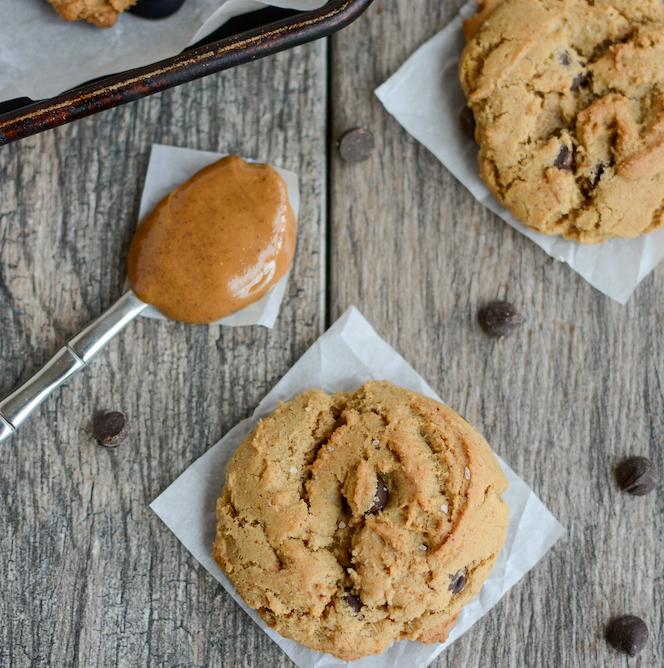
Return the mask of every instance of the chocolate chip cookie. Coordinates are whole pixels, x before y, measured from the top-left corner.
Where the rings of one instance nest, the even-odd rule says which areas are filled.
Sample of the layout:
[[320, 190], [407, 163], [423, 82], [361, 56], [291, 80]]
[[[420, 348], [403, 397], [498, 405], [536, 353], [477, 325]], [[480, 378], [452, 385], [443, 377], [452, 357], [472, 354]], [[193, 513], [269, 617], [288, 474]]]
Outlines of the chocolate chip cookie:
[[99, 27], [109, 27], [115, 24], [119, 14], [135, 4], [138, 0], [47, 0], [65, 20], [73, 21], [80, 20], [85, 20]]
[[482, 0], [479, 14], [464, 25], [468, 41], [460, 62], [460, 79], [475, 117], [481, 176], [498, 200], [524, 223], [542, 233], [559, 235], [582, 242], [600, 242], [613, 238], [632, 238], [664, 226], [664, 2], [657, 0]]
[[443, 642], [462, 607], [476, 595], [491, 570], [505, 540], [509, 510], [501, 497], [508, 485], [496, 459], [483, 437], [449, 407], [387, 382], [370, 382], [354, 392], [330, 394], [312, 389], [279, 407], [240, 445], [228, 467], [225, 484], [217, 504], [217, 524], [213, 555], [245, 601], [281, 634], [311, 648], [348, 660], [382, 652], [395, 640], [410, 639], [425, 642]]

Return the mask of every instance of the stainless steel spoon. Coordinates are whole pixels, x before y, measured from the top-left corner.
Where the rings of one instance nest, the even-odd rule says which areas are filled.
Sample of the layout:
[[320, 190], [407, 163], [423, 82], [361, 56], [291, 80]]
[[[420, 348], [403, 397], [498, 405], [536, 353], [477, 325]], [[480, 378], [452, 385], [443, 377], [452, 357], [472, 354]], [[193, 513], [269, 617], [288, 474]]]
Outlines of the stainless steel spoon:
[[85, 368], [96, 354], [117, 334], [121, 331], [146, 308], [147, 304], [142, 301], [131, 290], [126, 293], [98, 318], [67, 343], [35, 374], [25, 383], [0, 402], [0, 443], [13, 435], [16, 430], [47, 397], [79, 371]]

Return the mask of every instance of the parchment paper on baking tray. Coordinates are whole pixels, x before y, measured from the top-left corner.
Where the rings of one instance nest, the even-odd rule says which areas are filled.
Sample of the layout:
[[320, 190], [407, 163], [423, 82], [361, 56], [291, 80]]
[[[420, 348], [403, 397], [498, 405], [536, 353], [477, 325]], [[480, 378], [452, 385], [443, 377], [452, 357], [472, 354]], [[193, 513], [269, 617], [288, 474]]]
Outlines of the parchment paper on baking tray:
[[475, 13], [476, 7], [473, 1], [462, 7], [459, 15], [440, 32], [416, 51], [391, 78], [376, 90], [376, 94], [390, 114], [414, 137], [430, 150], [471, 193], [479, 201], [513, 227], [533, 241], [552, 257], [567, 264], [598, 290], [622, 304], [626, 303], [642, 279], [650, 273], [664, 256], [664, 229], [634, 239], [609, 241], [602, 244], [582, 244], [538, 233], [520, 223], [494, 199], [479, 177], [475, 145], [461, 130], [458, 122], [459, 114], [466, 104], [458, 78], [458, 62], [465, 43], [462, 31], [463, 19]]
[[45, 0], [0, 0], [0, 102], [19, 97], [28, 97], [34, 100], [52, 97], [92, 79], [153, 63], [176, 54], [207, 36], [233, 17], [270, 6], [300, 10], [311, 10], [322, 6], [326, 0], [188, 0], [174, 16], [158, 21], [152, 21], [124, 13], [112, 28], [100, 29], [81, 21], [72, 23], [63, 21]]
[[255, 611], [246, 605], [211, 557], [211, 553], [215, 532], [215, 504], [222, 487], [228, 461], [240, 442], [251, 432], [258, 420], [273, 411], [280, 402], [289, 400], [302, 391], [315, 387], [331, 392], [354, 389], [368, 380], [388, 380], [436, 399], [437, 395], [406, 361], [380, 337], [357, 309], [351, 307], [302, 357], [260, 403], [252, 417], [242, 421], [194, 463], [152, 503], [151, 507], [203, 567], [219, 582], [254, 621], [301, 668], [329, 668], [349, 665], [355, 668], [421, 668], [426, 666], [492, 608], [544, 555], [564, 533], [563, 528], [525, 482], [516, 475], [504, 461], [500, 461], [510, 485], [504, 497], [510, 508], [509, 526], [505, 546], [492, 572], [477, 597], [463, 609], [445, 644], [429, 644], [407, 641], [398, 642], [381, 655], [366, 658], [348, 664], [327, 654], [314, 651], [281, 636], [265, 624]]

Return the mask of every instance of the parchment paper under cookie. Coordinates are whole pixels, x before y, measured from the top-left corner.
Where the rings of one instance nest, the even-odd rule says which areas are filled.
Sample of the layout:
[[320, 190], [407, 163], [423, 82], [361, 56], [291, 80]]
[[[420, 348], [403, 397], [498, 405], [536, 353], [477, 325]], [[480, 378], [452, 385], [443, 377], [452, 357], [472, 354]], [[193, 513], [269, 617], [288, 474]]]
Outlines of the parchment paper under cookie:
[[474, 1], [461, 8], [460, 14], [439, 33], [416, 51], [392, 77], [376, 90], [376, 94], [390, 114], [414, 137], [430, 150], [471, 193], [475, 198], [513, 227], [533, 241], [552, 257], [566, 263], [597, 289], [622, 304], [626, 303], [642, 279], [650, 273], [664, 256], [664, 229], [632, 240], [613, 240], [600, 244], [582, 244], [538, 233], [521, 224], [495, 200], [479, 177], [475, 144], [460, 129], [458, 120], [460, 112], [466, 103], [458, 78], [458, 62], [465, 43], [462, 31], [462, 19], [476, 12]]
[[[148, 214], [164, 196], [187, 180], [201, 169], [225, 156], [226, 154], [155, 144], [152, 148], [140, 204], [139, 221]], [[228, 326], [261, 325], [271, 329], [277, 318], [287, 285], [289, 274], [285, 275], [264, 297], [250, 305], [212, 324]], [[290, 202], [297, 219], [299, 215], [300, 200], [297, 174], [275, 166], [276, 171], [283, 177], [287, 185]], [[151, 306], [142, 312], [143, 316], [161, 319], [166, 319], [158, 310]]]
[[[301, 668], [327, 668], [348, 665], [358, 668], [419, 668], [427, 665], [451, 643], [465, 632], [497, 603], [503, 595], [523, 577], [564, 533], [563, 528], [527, 485], [501, 460], [510, 485], [505, 497], [510, 507], [507, 541], [494, 569], [476, 598], [465, 607], [445, 644], [424, 644], [408, 641], [398, 642], [381, 655], [367, 658], [347, 664], [329, 655], [310, 650], [295, 642], [284, 638], [268, 627], [253, 610], [247, 607], [210, 555], [215, 532], [215, 503], [223, 484], [226, 466], [233, 452], [260, 419], [270, 413], [278, 404], [309, 388], [318, 387], [330, 392], [354, 389], [370, 379], [386, 379], [436, 399], [436, 394], [405, 360], [378, 335], [357, 309], [351, 307], [298, 361], [260, 403], [252, 417], [240, 423], [196, 461], [150, 505], [152, 509], [199, 562], [229, 593], [247, 613], [281, 648]], [[527, 620], [514, 620], [515, 625]]]
[[126, 13], [120, 16], [115, 26], [108, 29], [100, 29], [81, 21], [72, 23], [63, 21], [45, 0], [0, 0], [0, 102], [19, 97], [29, 97], [35, 100], [54, 96], [92, 79], [153, 63], [181, 52], [186, 47], [199, 41], [235, 16], [270, 6], [302, 10], [314, 9], [323, 5], [326, 0], [188, 0], [175, 15], [159, 21], [148, 20]]

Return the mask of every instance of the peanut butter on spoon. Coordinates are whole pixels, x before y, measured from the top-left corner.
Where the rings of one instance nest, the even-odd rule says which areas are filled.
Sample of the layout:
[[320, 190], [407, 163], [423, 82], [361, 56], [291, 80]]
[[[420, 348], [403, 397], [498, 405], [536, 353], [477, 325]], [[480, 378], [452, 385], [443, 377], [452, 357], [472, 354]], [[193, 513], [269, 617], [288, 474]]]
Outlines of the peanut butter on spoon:
[[170, 319], [196, 324], [210, 323], [237, 311], [263, 297], [288, 271], [294, 255], [297, 223], [290, 203], [286, 183], [270, 165], [248, 163], [236, 156], [224, 158], [200, 171], [164, 198], [141, 223], [130, 246], [128, 261], [129, 279], [136, 296], [154, 306]]

